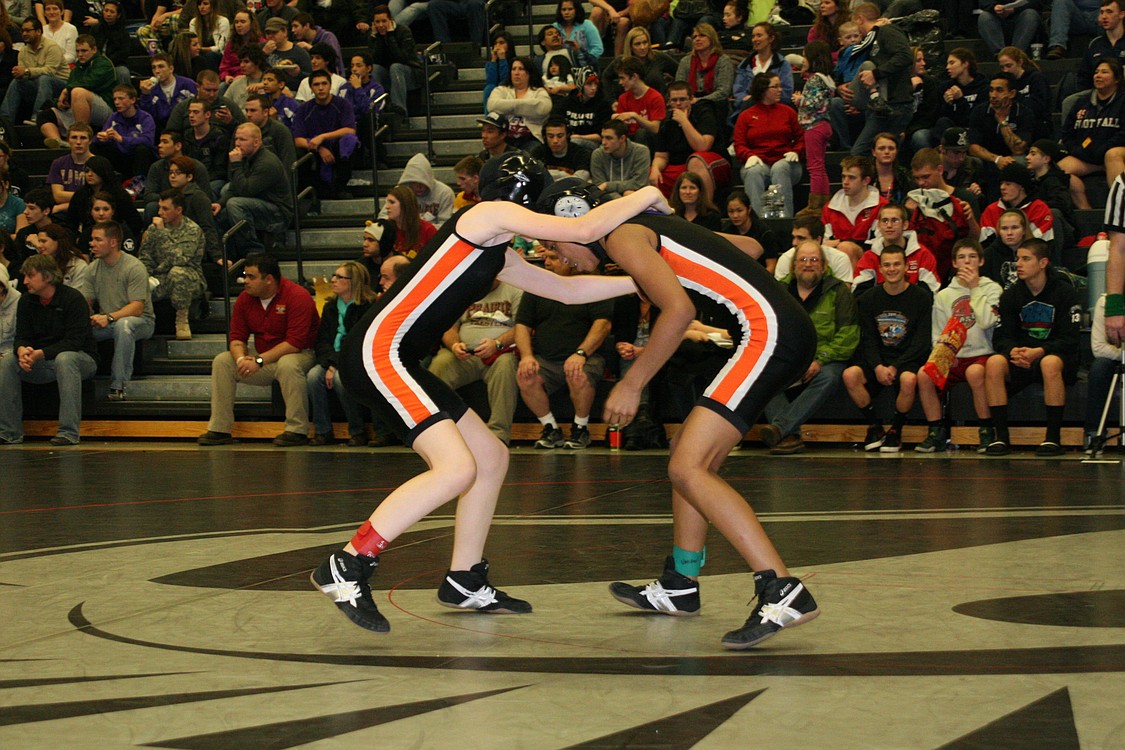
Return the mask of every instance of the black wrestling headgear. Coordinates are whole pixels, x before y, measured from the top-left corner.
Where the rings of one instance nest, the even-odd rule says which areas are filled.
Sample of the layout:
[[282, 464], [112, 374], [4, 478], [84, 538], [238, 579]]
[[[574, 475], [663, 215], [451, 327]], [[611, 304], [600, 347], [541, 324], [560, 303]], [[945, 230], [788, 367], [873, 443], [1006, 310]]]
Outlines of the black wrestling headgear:
[[482, 168], [480, 174], [480, 195], [484, 201], [504, 200], [530, 207], [534, 206], [543, 189], [551, 184], [552, 179], [542, 162], [523, 152], [511, 152], [489, 159]]

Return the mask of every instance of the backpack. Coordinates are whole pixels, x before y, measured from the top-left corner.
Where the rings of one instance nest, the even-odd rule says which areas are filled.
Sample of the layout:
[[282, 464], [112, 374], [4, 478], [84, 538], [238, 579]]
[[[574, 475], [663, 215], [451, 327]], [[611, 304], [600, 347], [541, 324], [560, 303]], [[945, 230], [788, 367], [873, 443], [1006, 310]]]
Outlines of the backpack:
[[922, 50], [928, 70], [943, 70], [946, 58], [945, 41], [940, 11], [928, 9], [892, 20], [893, 24], [905, 34], [911, 46]]

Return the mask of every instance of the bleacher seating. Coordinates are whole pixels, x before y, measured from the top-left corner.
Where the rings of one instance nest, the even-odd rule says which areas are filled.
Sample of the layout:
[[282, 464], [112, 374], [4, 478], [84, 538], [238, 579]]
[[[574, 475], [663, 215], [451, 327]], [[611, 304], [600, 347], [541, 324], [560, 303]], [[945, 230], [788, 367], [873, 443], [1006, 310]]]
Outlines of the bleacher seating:
[[[443, 46], [448, 63], [430, 95], [430, 122], [421, 116], [421, 99], [412, 100], [409, 122], [394, 122], [393, 139], [387, 145], [388, 170], [356, 169], [350, 187], [354, 199], [322, 202], [318, 214], [302, 217], [303, 268], [306, 279], [330, 276], [339, 261], [358, 256], [362, 228], [381, 202], [379, 197], [397, 181], [408, 158], [417, 153], [429, 154], [439, 180], [454, 186], [453, 165], [462, 157], [480, 150], [479, 129], [474, 120], [482, 113], [483, 63], [479, 48], [463, 43]], [[102, 377], [84, 390], [84, 433], [93, 436], [195, 437], [203, 428], [209, 409], [210, 358], [226, 347], [222, 299], [212, 299], [206, 319], [193, 322], [194, 340], [181, 342], [160, 331], [139, 349], [142, 362], [125, 402], [106, 401], [107, 382]], [[278, 432], [284, 411], [277, 388], [238, 387], [236, 437], [271, 437]], [[841, 397], [814, 421], [826, 424], [810, 426], [806, 439], [849, 443], [862, 437], [864, 427], [851, 403]], [[66, 151], [46, 149], [34, 126], [16, 125], [24, 147], [15, 151], [15, 159], [32, 177], [32, 185], [44, 181], [51, 161]], [[52, 388], [26, 387], [27, 435], [52, 434], [54, 428], [42, 420], [58, 408]], [[1033, 387], [1012, 401], [1012, 425], [1039, 424], [1043, 418], [1041, 391]], [[1071, 45], [1071, 59], [1040, 62], [1055, 92], [1085, 46], [1083, 39]], [[997, 70], [980, 39], [950, 39], [945, 39], [946, 50], [967, 46], [979, 56], [982, 73]], [[275, 249], [286, 277], [296, 278], [296, 241], [291, 231], [284, 246]], [[521, 404], [513, 434], [516, 441], [536, 438], [540, 427]], [[1068, 393], [1066, 423], [1080, 423], [1084, 407], [1084, 382]], [[956, 425], [972, 417], [968, 391], [954, 390], [951, 417]], [[1078, 211], [1079, 236], [1096, 234], [1101, 228], [1101, 211]], [[796, 25], [785, 29], [786, 53], [800, 51], [810, 27]], [[533, 5], [532, 32], [554, 19], [554, 4]], [[526, 17], [508, 27], [517, 39], [517, 53], [529, 53]], [[149, 57], [138, 54], [128, 60], [136, 78], [149, 76]], [[829, 173], [838, 189], [841, 152], [828, 153]], [[477, 409], [488, 410], [481, 391], [470, 386], [464, 395]], [[1091, 198], [1096, 205], [1104, 199], [1104, 184], [1091, 180]], [[786, 220], [770, 220], [776, 232], [787, 237], [789, 228]], [[1070, 444], [1081, 443], [1080, 431], [1069, 427], [1064, 436]], [[921, 427], [907, 429], [906, 442], [922, 439]], [[564, 398], [557, 404], [556, 414], [564, 418], [570, 409]], [[808, 179], [796, 194], [797, 205], [804, 205]], [[954, 432], [968, 443], [975, 442], [975, 431]], [[593, 437], [600, 438], [605, 427], [592, 424]], [[1028, 432], [1026, 441], [1039, 440], [1039, 431]], [[598, 403], [605, 397], [610, 384], [602, 384]], [[1022, 432], [1017, 428], [1012, 437], [1020, 443]], [[345, 58], [358, 48], [344, 48]], [[918, 408], [912, 418], [921, 422]]]

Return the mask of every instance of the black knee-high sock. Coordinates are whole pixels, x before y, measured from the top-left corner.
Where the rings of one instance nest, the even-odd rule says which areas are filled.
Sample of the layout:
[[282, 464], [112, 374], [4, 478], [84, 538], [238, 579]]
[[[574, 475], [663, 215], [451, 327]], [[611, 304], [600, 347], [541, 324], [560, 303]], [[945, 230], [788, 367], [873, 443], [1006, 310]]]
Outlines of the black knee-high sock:
[[1046, 420], [1047, 426], [1045, 440], [1061, 444], [1061, 428], [1065, 406], [1046, 406]]
[[879, 419], [874, 413], [873, 403], [865, 407], [860, 408], [861, 413], [865, 419], [867, 419], [870, 424], [877, 425], [881, 423]]
[[1008, 418], [1008, 404], [1000, 406], [990, 406], [993, 421], [996, 429], [996, 440], [1004, 442], [1009, 442]]
[[892, 420], [891, 429], [900, 432], [906, 421], [909, 414], [897, 411], [896, 412]]

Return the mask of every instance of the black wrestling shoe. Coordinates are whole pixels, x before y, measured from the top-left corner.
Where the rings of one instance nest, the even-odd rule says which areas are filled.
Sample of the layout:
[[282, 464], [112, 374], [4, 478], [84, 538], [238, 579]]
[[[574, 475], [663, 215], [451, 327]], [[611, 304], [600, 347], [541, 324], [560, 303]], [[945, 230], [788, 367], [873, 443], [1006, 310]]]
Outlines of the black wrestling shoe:
[[468, 571], [448, 571], [437, 593], [437, 600], [442, 605], [451, 608], [473, 610], [486, 613], [499, 614], [526, 614], [532, 612], [532, 607], [528, 602], [512, 597], [500, 590], [491, 587], [487, 579], [488, 567], [488, 560], [483, 560]]
[[800, 580], [794, 577], [777, 578], [773, 570], [754, 573], [757, 603], [746, 623], [739, 629], [729, 632], [722, 639], [722, 645], [729, 650], [741, 650], [750, 648], [774, 635], [783, 628], [794, 627], [813, 619], [819, 615], [819, 610], [813, 598]]
[[665, 559], [665, 568], [660, 578], [644, 586], [635, 586], [621, 582], [612, 583], [609, 587], [611, 595], [620, 602], [638, 609], [675, 616], [696, 616], [700, 614], [701, 604], [698, 582], [675, 571], [673, 556]]
[[341, 550], [329, 556], [310, 576], [310, 580], [317, 589], [332, 599], [338, 608], [354, 623], [370, 631], [381, 633], [390, 632], [389, 622], [378, 610], [373, 600], [368, 580], [378, 565], [378, 558], [363, 555], [355, 556]]

